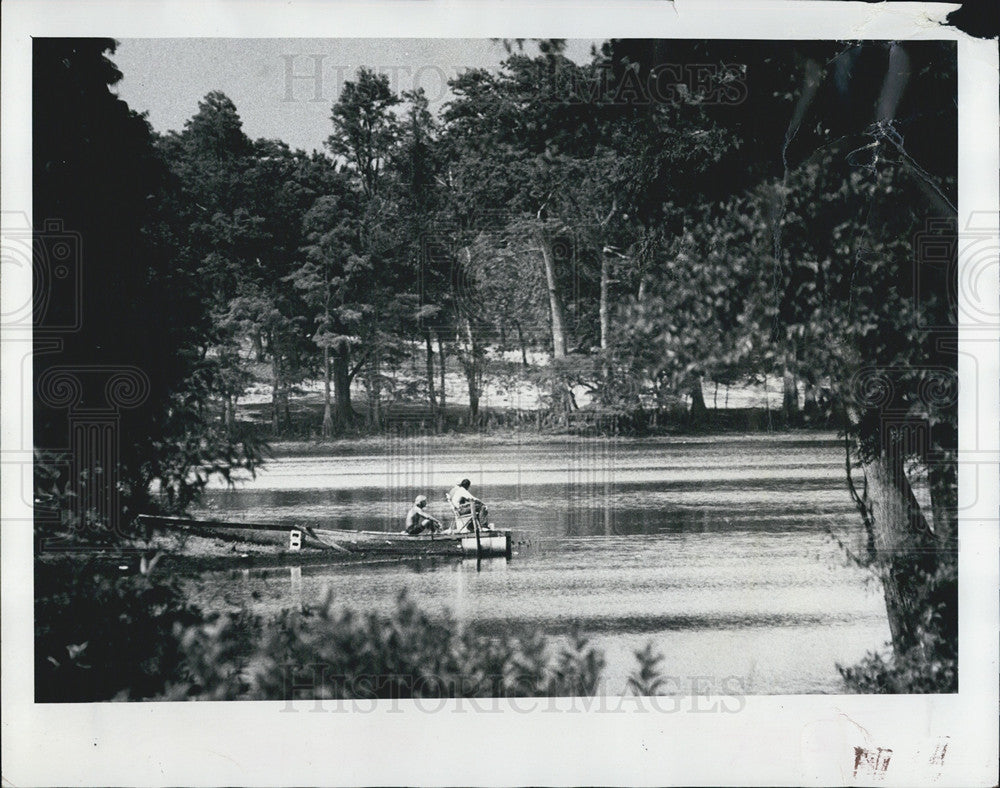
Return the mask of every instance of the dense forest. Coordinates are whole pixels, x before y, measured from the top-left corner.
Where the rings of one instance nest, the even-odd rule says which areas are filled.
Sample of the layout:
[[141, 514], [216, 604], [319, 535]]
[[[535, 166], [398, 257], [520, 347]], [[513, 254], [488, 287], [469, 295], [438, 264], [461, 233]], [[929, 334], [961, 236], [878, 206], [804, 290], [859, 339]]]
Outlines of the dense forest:
[[[435, 113], [421, 91], [393, 93], [387, 76], [363, 67], [344, 84], [332, 106], [325, 151], [306, 153], [277, 140], [248, 138], [234, 103], [221, 92], [209, 92], [181, 131], [160, 134], [116, 96], [112, 40], [34, 41], [34, 213], [37, 224], [52, 216], [81, 238], [81, 331], [49, 331], [72, 322], [57, 298], [36, 320], [36, 524], [40, 533], [106, 538], [130, 530], [155, 481], [166, 494], [154, 504], [183, 511], [213, 474], [259, 465], [265, 436], [297, 435], [291, 407], [303, 386], [319, 381], [323, 405], [306, 433], [325, 439], [386, 429], [395, 403], [418, 405], [428, 430], [461, 428], [505, 423], [480, 405], [485, 385], [514, 376], [534, 387], [530, 426], [645, 433], [673, 423], [705, 422], [707, 386], [782, 381], [781, 424], [825, 424], [844, 435], [847, 485], [868, 535], [868, 553], [855, 559], [872, 567], [884, 585], [898, 673], [946, 663], [953, 669], [931, 686], [952, 687], [957, 644], [955, 202], [958, 171], [955, 46], [940, 42], [756, 42], [612, 40], [583, 64], [566, 58], [562, 41], [510, 42], [495, 69], [466, 69], [449, 82], [451, 98]], [[114, 452], [82, 455], [72, 425], [101, 408], [114, 410]], [[268, 389], [267, 430], [241, 416], [241, 399], [262, 383]], [[445, 371], [461, 370], [464, 400], [450, 401]]]

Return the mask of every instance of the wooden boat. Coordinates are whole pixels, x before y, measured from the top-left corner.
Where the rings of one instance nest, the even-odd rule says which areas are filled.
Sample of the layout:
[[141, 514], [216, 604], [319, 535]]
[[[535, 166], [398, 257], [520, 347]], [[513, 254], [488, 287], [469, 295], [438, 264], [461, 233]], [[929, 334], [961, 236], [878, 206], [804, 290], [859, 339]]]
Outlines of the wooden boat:
[[368, 555], [483, 557], [511, 557], [511, 532], [507, 530], [481, 528], [478, 535], [474, 532], [424, 534], [413, 536], [403, 533], [359, 530], [351, 531], [292, 525], [213, 521], [164, 516], [140, 515], [138, 520], [146, 526], [202, 536], [271, 547], [281, 552], [317, 551], [321, 550]]

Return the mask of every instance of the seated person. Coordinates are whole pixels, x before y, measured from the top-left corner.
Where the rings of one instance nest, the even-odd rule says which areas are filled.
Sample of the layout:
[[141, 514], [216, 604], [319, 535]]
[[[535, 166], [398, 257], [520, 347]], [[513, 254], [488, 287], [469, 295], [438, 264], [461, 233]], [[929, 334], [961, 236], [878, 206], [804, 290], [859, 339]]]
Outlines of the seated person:
[[481, 528], [487, 527], [488, 510], [484, 503], [471, 494], [469, 490], [471, 483], [469, 479], [464, 479], [445, 495], [454, 510], [456, 519], [455, 532], [474, 531], [474, 526], [477, 520]]
[[415, 500], [413, 505], [406, 516], [406, 524], [405, 533], [412, 535], [418, 535], [428, 529], [432, 532], [439, 530], [442, 526], [441, 522], [428, 513], [424, 508], [427, 503], [427, 498], [423, 495], [418, 495]]

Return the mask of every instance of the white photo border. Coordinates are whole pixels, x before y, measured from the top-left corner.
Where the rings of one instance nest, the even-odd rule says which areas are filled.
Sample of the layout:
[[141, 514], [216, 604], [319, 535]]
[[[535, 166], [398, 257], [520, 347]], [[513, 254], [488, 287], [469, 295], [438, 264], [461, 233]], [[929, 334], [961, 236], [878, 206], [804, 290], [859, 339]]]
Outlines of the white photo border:
[[[960, 692], [952, 696], [750, 696], [736, 713], [703, 713], [691, 708], [605, 713], [576, 704], [527, 699], [488, 704], [453, 701], [434, 714], [412, 702], [379, 701], [342, 713], [329, 701], [321, 712], [304, 702], [172, 703], [34, 704], [31, 494], [31, 339], [5, 330], [2, 340], [2, 633], [3, 779], [11, 785], [556, 784], [851, 784], [855, 742], [893, 749], [896, 764], [879, 784], [938, 784], [993, 785], [996, 780], [998, 687], [998, 459], [1000, 447], [1000, 377], [997, 328], [971, 323], [960, 304], [960, 620]], [[875, 4], [814, 1], [652, 2], [335, 2], [122, 2], [13, 0], [2, 5], [2, 199], [4, 215], [31, 215], [31, 36], [290, 38], [403, 37], [511, 38], [940, 39], [959, 42], [959, 227], [986, 234], [997, 250], [998, 170], [997, 43], [974, 39], [940, 22], [957, 6], [917, 3]], [[30, 273], [3, 268], [3, 315], [30, 293]], [[975, 296], [982, 304], [998, 304], [997, 276], [983, 278]], [[930, 750], [947, 737], [949, 750], [940, 773], [926, 770]], [[960, 252], [959, 276], [967, 269], [971, 252]]]

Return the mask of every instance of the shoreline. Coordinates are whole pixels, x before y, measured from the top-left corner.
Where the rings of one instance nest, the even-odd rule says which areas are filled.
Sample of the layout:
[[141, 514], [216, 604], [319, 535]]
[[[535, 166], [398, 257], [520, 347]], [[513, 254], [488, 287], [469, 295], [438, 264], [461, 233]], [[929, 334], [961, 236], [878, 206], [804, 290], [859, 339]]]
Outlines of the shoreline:
[[401, 445], [426, 445], [433, 449], [443, 450], [524, 447], [545, 447], [607, 443], [628, 447], [664, 445], [697, 445], [710, 442], [716, 444], [722, 442], [745, 443], [790, 441], [796, 443], [822, 442], [827, 443], [842, 440], [836, 431], [825, 428], [793, 428], [764, 432], [735, 432], [727, 431], [683, 432], [645, 436], [599, 435], [583, 435], [566, 433], [510, 432], [419, 434], [387, 434], [325, 440], [276, 440], [268, 443], [268, 457], [264, 460], [291, 457], [324, 456], [347, 456], [398, 451]]
[[145, 573], [153, 575], [160, 572], [183, 576], [209, 572], [270, 568], [284, 568], [314, 566], [360, 566], [456, 560], [447, 556], [410, 556], [388, 555], [377, 551], [345, 553], [308, 548], [295, 552], [246, 541], [191, 535], [179, 536], [164, 532], [150, 539], [130, 539], [117, 546], [95, 545], [91, 547], [81, 545], [75, 550], [38, 552], [34, 561], [49, 564], [74, 564], [93, 563], [110, 575], [143, 574], [142, 560], [155, 565]]

